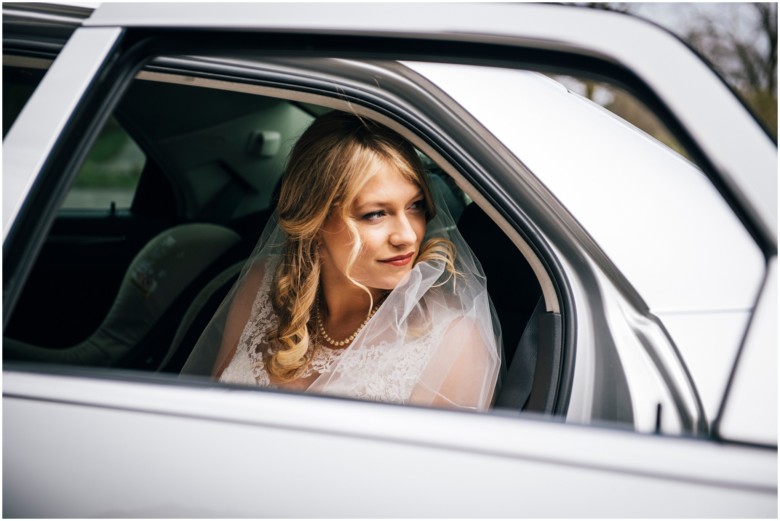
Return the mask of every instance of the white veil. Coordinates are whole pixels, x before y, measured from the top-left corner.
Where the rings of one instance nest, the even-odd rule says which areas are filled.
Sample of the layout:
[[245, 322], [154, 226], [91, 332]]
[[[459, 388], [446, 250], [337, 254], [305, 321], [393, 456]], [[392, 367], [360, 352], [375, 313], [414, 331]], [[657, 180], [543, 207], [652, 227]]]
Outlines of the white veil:
[[[491, 405], [500, 370], [500, 328], [486, 289], [486, 282], [481, 266], [461, 236], [447, 208], [442, 188], [434, 182], [430, 184], [436, 207], [435, 217], [427, 224], [425, 240], [438, 236], [452, 242], [456, 249], [455, 264], [457, 274], [453, 275], [438, 261], [418, 262], [404, 281], [392, 290], [377, 311], [348, 347], [342, 349], [337, 360], [324, 370], [315, 371], [299, 390], [370, 400], [485, 410]], [[270, 385], [262, 367], [262, 354], [275, 347], [268, 343], [266, 333], [278, 323], [267, 295], [287, 237], [274, 216], [269, 222], [239, 278], [204, 331], [183, 369], [181, 374], [219, 375], [242, 348], [248, 352], [246, 360], [248, 378], [243, 383]], [[319, 348], [314, 341], [309, 351]]]

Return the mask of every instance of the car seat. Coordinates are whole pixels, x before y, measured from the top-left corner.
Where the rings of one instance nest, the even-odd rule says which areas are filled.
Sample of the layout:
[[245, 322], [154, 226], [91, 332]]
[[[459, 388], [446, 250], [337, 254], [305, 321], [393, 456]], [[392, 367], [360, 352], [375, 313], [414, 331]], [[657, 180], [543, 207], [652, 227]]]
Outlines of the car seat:
[[561, 364], [562, 326], [561, 315], [557, 313], [547, 312], [544, 305], [544, 300], [540, 298], [531, 316], [526, 324], [508, 369], [504, 383], [497, 395], [494, 407], [517, 411], [526, 410], [552, 414], [560, 379]]
[[[168, 350], [159, 367], [159, 372], [172, 373], [179, 373], [183, 367], [188, 357], [203, 331], [238, 278], [242, 268], [247, 260], [243, 259], [223, 270], [204, 286], [192, 301], [184, 315], [169, 346]], [[192, 374], [211, 374], [211, 366], [205, 367], [192, 368]]]
[[[3, 360], [32, 361], [50, 363], [109, 367], [113, 366], [128, 367], [140, 354], [150, 349], [150, 334], [170, 317], [166, 316], [174, 302], [219, 258], [240, 242], [240, 236], [226, 227], [203, 223], [192, 223], [173, 227], [157, 235], [135, 256], [124, 276], [116, 297], [105, 318], [93, 334], [79, 344], [66, 348], [50, 348], [33, 345], [9, 338], [4, 338]], [[178, 321], [170, 327], [174, 332]], [[51, 327], [43, 322], [42, 327]]]

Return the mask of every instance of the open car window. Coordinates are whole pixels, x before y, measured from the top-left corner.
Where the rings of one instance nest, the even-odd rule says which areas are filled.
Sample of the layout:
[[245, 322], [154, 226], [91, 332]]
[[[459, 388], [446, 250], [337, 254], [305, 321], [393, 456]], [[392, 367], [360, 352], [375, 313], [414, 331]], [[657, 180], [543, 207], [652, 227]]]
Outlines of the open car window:
[[[5, 362], [30, 361], [81, 367], [103, 367], [178, 374], [202, 331], [236, 277], [241, 263], [249, 256], [272, 212], [282, 172], [292, 144], [316, 116], [337, 108], [349, 110], [349, 104], [335, 98], [321, 105], [322, 98], [232, 81], [155, 72], [153, 68], [137, 75], [104, 125], [66, 195], [61, 209], [84, 208], [84, 189], [108, 193], [109, 199], [97, 203], [111, 213], [101, 216], [64, 212], [56, 219], [6, 330]], [[553, 329], [550, 348], [558, 353], [531, 386], [530, 378], [522, 405], [505, 399], [500, 407], [519, 409], [527, 401], [531, 410], [552, 413], [561, 370], [560, 317], [551, 281], [526, 241], [516, 234], [510, 238], [473, 199], [481, 195], [420, 136], [391, 121], [395, 128], [415, 143], [432, 184], [443, 193], [453, 217], [490, 278], [504, 277], [493, 298], [498, 308], [505, 347], [502, 354], [506, 368], [511, 364], [531, 315], [556, 310], [542, 327]], [[36, 326], [44, 299], [48, 309], [61, 309], [63, 328], [42, 329]], [[164, 257], [165, 244], [188, 244], [185, 256], [174, 249], [171, 258]], [[78, 307], [71, 306], [72, 295], [85, 285], [91, 288]], [[129, 196], [118, 196], [101, 185], [112, 181]], [[379, 115], [358, 108], [367, 118]], [[515, 379], [527, 378], [530, 368]], [[541, 284], [548, 292], [546, 305]]]
[[[572, 421], [629, 424], [641, 431], [700, 432], [716, 415], [754, 296], [763, 279], [761, 252], [700, 169], [638, 129], [534, 71], [441, 63], [274, 57], [243, 52], [235, 55], [157, 57], [134, 76], [103, 126], [101, 137], [124, 133], [133, 144], [135, 194], [121, 219], [58, 218], [54, 223], [6, 329], [6, 360], [26, 360], [25, 351], [34, 352], [33, 360], [57, 364], [108, 367], [177, 374], [272, 213], [278, 183], [292, 144], [317, 115], [334, 109], [351, 111], [389, 126], [411, 140], [424, 157], [430, 171], [456, 201], [458, 226], [486, 270], [503, 335], [503, 388], [522, 396], [519, 403], [497, 395], [496, 408], [565, 415]], [[690, 333], [700, 311], [729, 313], [712, 340], [718, 344], [717, 357], [704, 357]], [[67, 311], [64, 330], [40, 330], [35, 318], [52, 285], [60, 288], [46, 305]], [[736, 264], [745, 277], [731, 279], [726, 301], [713, 303], [700, 289]], [[195, 244], [186, 259], [161, 260], [157, 269], [148, 262], [167, 243]], [[724, 228], [737, 257], [723, 259], [711, 254]], [[93, 291], [83, 308], [68, 307], [70, 297], [87, 280]], [[716, 260], [703, 280], [688, 277], [707, 255]], [[576, 259], [570, 237], [593, 259], [593, 267]], [[630, 221], [638, 233], [627, 239], [614, 223]], [[687, 214], [687, 203], [694, 200], [708, 209], [697, 216]], [[77, 174], [61, 209], [69, 206], [82, 178]], [[100, 137], [92, 146], [83, 169], [102, 148]], [[137, 309], [155, 308], [148, 320], [136, 321]], [[615, 328], [629, 331], [633, 341], [621, 343]], [[383, 68], [381, 84], [373, 79], [373, 67]], [[645, 269], [649, 257], [660, 269]], [[110, 337], [110, 355], [100, 346]], [[692, 224], [685, 228], [675, 226], [682, 218]], [[668, 252], [680, 250], [684, 264]], [[714, 358], [718, 367], [716, 377], [709, 368]], [[566, 104], [572, 111], [551, 111]], [[649, 351], [642, 338], [653, 338]], [[663, 136], [673, 150], [679, 145]]]

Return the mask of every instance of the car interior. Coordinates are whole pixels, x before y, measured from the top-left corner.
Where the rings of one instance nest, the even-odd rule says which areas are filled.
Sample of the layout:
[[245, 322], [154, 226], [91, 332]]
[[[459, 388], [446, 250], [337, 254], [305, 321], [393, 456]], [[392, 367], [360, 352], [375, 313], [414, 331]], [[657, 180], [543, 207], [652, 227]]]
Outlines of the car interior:
[[[4, 331], [4, 363], [19, 361], [138, 370], [177, 375], [199, 335], [236, 278], [273, 211], [275, 196], [288, 154], [297, 137], [315, 117], [331, 109], [294, 99], [195, 85], [187, 76], [142, 72], [132, 82], [103, 129], [68, 194], [62, 195], [62, 205]], [[476, 204], [440, 166], [420, 152], [432, 180], [448, 190], [458, 228], [483, 265], [491, 298], [501, 321], [505, 367], [495, 404], [496, 408], [550, 412], [561, 381], [562, 315], [546, 310], [539, 281], [527, 258], [482, 207]], [[3, 124], [4, 136], [49, 64], [34, 57], [4, 57]], [[55, 317], [54, 327], [41, 327], [42, 317]]]

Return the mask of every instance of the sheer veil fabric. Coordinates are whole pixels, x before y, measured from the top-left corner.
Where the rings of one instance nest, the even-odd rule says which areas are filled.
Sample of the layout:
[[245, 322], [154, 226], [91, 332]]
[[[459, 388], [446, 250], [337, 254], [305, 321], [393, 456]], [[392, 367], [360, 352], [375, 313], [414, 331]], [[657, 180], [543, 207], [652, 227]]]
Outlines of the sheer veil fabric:
[[[390, 292], [377, 311], [347, 348], [331, 349], [313, 333], [307, 355], [309, 362], [308, 370], [295, 382], [277, 386], [288, 389], [383, 402], [484, 410], [491, 405], [500, 367], [500, 328], [486, 289], [486, 282], [481, 266], [461, 236], [447, 209], [440, 187], [432, 183], [437, 215], [427, 224], [425, 239], [439, 237], [449, 239], [456, 248], [456, 275], [451, 275], [439, 261], [418, 262], [404, 280]], [[226, 382], [276, 387], [265, 368], [263, 355], [277, 348], [268, 341], [268, 333], [276, 327], [277, 319], [269, 295], [272, 280], [283, 249], [285, 234], [272, 217], [237, 281], [204, 331], [181, 373], [211, 376]]]

